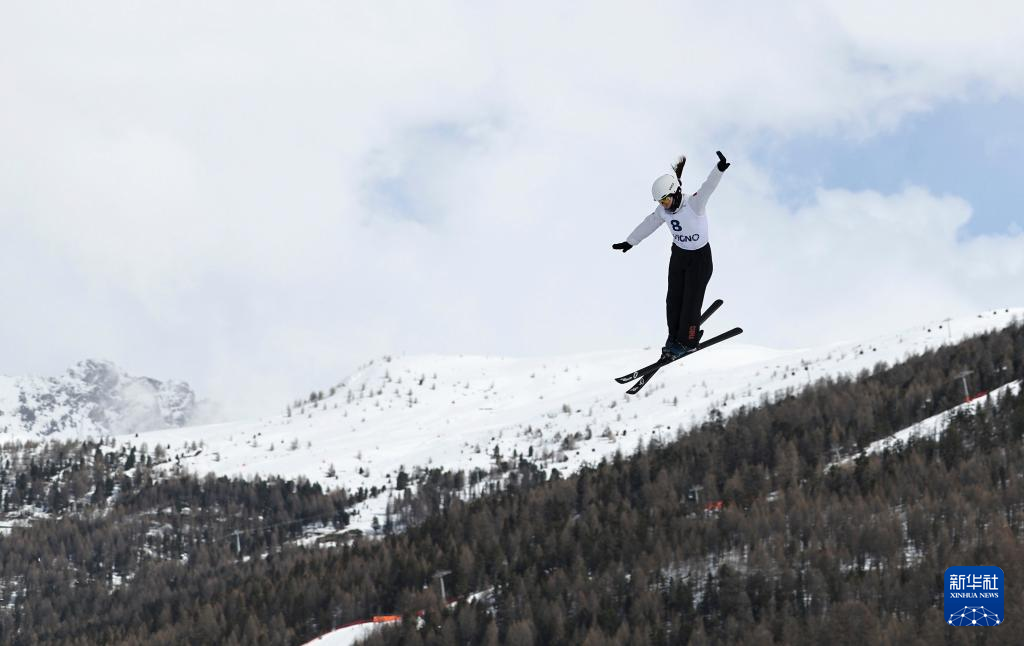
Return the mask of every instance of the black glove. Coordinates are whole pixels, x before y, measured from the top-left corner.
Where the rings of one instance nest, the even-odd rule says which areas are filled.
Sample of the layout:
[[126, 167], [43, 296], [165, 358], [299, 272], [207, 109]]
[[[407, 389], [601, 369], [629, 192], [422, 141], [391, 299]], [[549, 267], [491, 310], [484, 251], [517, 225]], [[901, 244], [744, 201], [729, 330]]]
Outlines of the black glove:
[[731, 164], [727, 162], [724, 156], [721, 151], [716, 151], [719, 161], [717, 165], [718, 170], [724, 172]]
[[612, 247], [613, 249], [620, 250], [624, 253], [630, 250], [634, 246], [627, 242], [620, 242], [622, 243], [613, 244]]

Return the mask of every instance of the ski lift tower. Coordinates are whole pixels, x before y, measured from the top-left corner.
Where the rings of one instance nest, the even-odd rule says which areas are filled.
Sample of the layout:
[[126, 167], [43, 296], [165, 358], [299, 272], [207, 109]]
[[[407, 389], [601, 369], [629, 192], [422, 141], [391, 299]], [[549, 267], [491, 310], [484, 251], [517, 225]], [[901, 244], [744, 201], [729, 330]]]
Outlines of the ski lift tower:
[[967, 383], [967, 376], [968, 376], [974, 373], [970, 370], [966, 370], [959, 373], [952, 378], [955, 379], [961, 379], [963, 385], [965, 396], [965, 402], [969, 402], [971, 398]]
[[441, 570], [435, 573], [434, 573], [433, 577], [439, 579], [441, 589], [442, 603], [447, 606], [447, 598], [445, 592], [444, 577], [452, 573], [450, 570]]

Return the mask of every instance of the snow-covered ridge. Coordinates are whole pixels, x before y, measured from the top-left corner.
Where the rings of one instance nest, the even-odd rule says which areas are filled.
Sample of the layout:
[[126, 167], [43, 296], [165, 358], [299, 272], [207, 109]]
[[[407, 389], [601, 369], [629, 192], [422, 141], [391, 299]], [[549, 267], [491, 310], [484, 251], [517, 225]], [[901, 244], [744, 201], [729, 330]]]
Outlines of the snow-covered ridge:
[[109, 361], [83, 360], [58, 377], [20, 377], [0, 376], [0, 439], [81, 438], [140, 432], [163, 428], [183, 426], [196, 421], [197, 405], [195, 394], [186, 382], [164, 381], [129, 375]]
[[[461, 356], [407, 356], [378, 359], [357, 371], [318, 400], [289, 408], [291, 413], [255, 420], [157, 431], [135, 441], [169, 445], [172, 454], [181, 454], [181, 466], [202, 474], [303, 476], [331, 487], [392, 487], [400, 468], [486, 469], [499, 459], [522, 455], [566, 473], [620, 451], [630, 452], [640, 443], [671, 439], [677, 431], [704, 420], [712, 409], [727, 414], [741, 406], [757, 405], [826, 376], [854, 375], [881, 362], [892, 364], [941, 345], [1009, 325], [1024, 314], [1019, 307], [923, 325], [875, 338], [814, 348], [784, 350], [748, 345], [741, 336], [666, 368], [637, 397], [628, 397], [614, 378], [650, 361], [657, 350], [651, 348], [532, 358]], [[707, 333], [720, 331], [712, 322]]]

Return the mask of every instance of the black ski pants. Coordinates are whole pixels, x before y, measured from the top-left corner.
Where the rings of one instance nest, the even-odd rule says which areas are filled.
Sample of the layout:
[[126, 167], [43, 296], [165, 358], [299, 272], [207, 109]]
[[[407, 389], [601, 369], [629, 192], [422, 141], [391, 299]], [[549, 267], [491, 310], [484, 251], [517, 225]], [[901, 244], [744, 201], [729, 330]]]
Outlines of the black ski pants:
[[689, 346], [695, 346], [698, 338], [699, 319], [707, 285], [712, 275], [713, 265], [710, 244], [706, 244], [698, 250], [685, 250], [673, 244], [669, 266], [666, 310], [669, 342], [676, 341]]

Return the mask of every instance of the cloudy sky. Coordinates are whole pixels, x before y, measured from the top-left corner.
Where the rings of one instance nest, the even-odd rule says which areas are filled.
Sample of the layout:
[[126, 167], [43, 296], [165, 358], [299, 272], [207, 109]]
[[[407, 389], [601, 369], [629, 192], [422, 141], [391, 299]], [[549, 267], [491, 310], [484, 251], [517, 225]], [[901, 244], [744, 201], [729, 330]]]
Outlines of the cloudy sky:
[[695, 191], [721, 150], [734, 162], [708, 206], [716, 269], [708, 293], [727, 300], [715, 323], [745, 326], [745, 341], [788, 348], [827, 343], [990, 308], [1024, 305], [1024, 5], [1018, 2], [926, 2], [628, 3], [348, 2], [18, 3], [0, 0], [0, 269], [4, 273], [0, 373], [51, 375], [86, 357], [108, 358], [135, 374], [181, 379], [244, 412], [278, 411], [289, 398], [335, 383], [362, 362], [389, 353], [557, 354], [661, 344], [669, 235], [661, 230], [627, 255], [610, 250], [653, 208], [648, 187], [679, 153], [689, 155], [683, 189]]

